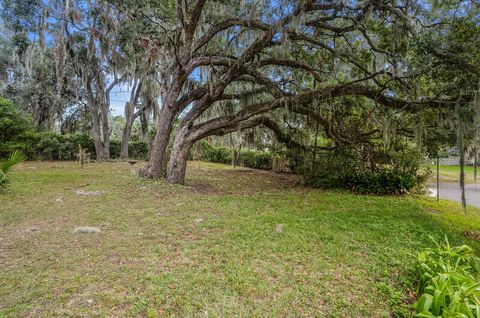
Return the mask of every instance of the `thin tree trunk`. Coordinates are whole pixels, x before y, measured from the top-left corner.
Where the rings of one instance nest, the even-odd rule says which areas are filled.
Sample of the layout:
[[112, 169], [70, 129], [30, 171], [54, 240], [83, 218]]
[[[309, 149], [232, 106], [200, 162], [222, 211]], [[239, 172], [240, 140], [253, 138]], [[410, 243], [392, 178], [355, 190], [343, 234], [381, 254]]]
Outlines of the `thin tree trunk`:
[[464, 171], [465, 161], [465, 144], [464, 137], [465, 133], [464, 128], [464, 124], [461, 117], [461, 111], [460, 98], [458, 98], [456, 102], [455, 110], [457, 117], [457, 125], [458, 123], [457, 132], [457, 140], [458, 146], [460, 153], [460, 179], [461, 199], [462, 207], [466, 213], [466, 208], [465, 185], [465, 175]]
[[437, 153], [436, 164], [436, 183], [437, 193], [436, 198], [438, 202], [440, 197], [439, 180], [439, 157]]
[[126, 120], [124, 128], [122, 134], [121, 148], [120, 157], [124, 159], [129, 158], [129, 145], [128, 145], [130, 138], [131, 132], [136, 115], [135, 112], [136, 107], [142, 85], [142, 81], [138, 82], [139, 81], [135, 80], [133, 85], [132, 90], [130, 97], [130, 101], [126, 103], [125, 108], [125, 114]]
[[101, 135], [100, 122], [97, 108], [93, 105], [89, 105], [90, 112], [92, 120], [92, 131], [94, 142], [96, 154], [96, 159], [98, 160], [102, 160], [106, 159], [106, 155], [104, 150], [104, 146], [101, 139]]
[[312, 170], [314, 171], [316, 167], [317, 154], [318, 138], [319, 128], [319, 124], [317, 120], [316, 125], [315, 138], [314, 145], [314, 149], [312, 165]]
[[126, 120], [122, 135], [120, 157], [124, 159], [128, 158], [129, 156], [129, 150], [128, 145], [130, 137], [134, 119], [134, 115], [135, 105], [130, 102], [127, 102], [125, 108], [125, 114]]
[[110, 137], [109, 116], [109, 98], [105, 98], [105, 103], [102, 103], [101, 107], [102, 129], [103, 140], [104, 152], [105, 156], [104, 160], [106, 160], [110, 159]]
[[477, 175], [478, 159], [477, 146], [474, 146], [474, 182], [476, 186], [477, 180]]
[[464, 169], [465, 165], [465, 152], [463, 139], [461, 139], [459, 149], [460, 147], [460, 178], [461, 196], [461, 200], [463, 208], [466, 209], [465, 185], [465, 173]]
[[140, 122], [140, 131], [139, 136], [141, 141], [148, 143], [149, 143], [148, 124], [148, 118], [145, 110], [139, 114]]

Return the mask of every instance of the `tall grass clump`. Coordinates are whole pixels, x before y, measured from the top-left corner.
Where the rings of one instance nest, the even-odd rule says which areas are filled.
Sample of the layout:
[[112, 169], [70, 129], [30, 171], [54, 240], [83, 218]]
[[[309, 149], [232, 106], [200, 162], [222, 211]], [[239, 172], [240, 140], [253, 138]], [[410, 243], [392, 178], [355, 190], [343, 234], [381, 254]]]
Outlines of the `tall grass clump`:
[[464, 245], [455, 247], [452, 247], [446, 238], [445, 243], [440, 244], [436, 243], [436, 247], [432, 249], [426, 249], [418, 253], [417, 272], [419, 276], [418, 287], [418, 292], [419, 298], [415, 305], [416, 313], [415, 317], [423, 318], [444, 317], [480, 317], [480, 260], [469, 246]]

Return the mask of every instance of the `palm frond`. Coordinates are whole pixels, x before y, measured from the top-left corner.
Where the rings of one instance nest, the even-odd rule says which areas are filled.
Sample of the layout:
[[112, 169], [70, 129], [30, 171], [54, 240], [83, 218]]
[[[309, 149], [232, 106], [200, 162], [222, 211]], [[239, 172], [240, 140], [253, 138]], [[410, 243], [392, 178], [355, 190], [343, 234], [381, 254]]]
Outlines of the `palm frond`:
[[6, 159], [0, 161], [0, 169], [6, 176], [14, 165], [19, 163], [20, 162], [25, 160], [26, 158], [20, 151], [16, 150]]
[[8, 178], [6, 174], [1, 170], [0, 171], [0, 188], [6, 189], [6, 185], [8, 182]]
[[0, 188], [4, 188], [5, 189], [7, 184], [9, 183], [9, 174], [12, 168], [15, 164], [17, 164], [22, 161], [26, 160], [26, 158], [21, 152], [17, 150], [12, 153], [8, 158], [0, 161]]

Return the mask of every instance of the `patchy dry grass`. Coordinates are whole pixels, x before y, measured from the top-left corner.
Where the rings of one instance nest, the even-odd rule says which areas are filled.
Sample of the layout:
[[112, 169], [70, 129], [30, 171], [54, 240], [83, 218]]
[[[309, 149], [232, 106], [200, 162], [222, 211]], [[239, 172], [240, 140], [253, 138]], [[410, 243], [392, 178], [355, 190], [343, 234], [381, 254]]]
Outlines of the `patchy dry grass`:
[[[24, 163], [17, 168], [10, 188], [0, 196], [0, 317], [283, 317], [388, 317], [410, 298], [404, 286], [417, 249], [430, 245], [429, 234], [440, 239], [448, 227], [453, 240], [460, 240], [462, 231], [479, 231], [480, 223], [465, 222], [469, 227], [455, 224], [455, 211], [427, 199], [364, 196], [302, 188], [294, 176], [243, 169], [233, 170], [229, 166], [195, 162], [189, 165], [188, 182], [184, 187], [132, 177], [127, 163], [98, 163], [86, 165], [83, 171], [71, 162], [41, 163]], [[73, 235], [75, 226], [101, 226], [102, 234]], [[78, 196], [73, 192], [77, 189], [106, 192], [99, 196]], [[471, 210], [471, 214], [478, 218], [478, 210]]]

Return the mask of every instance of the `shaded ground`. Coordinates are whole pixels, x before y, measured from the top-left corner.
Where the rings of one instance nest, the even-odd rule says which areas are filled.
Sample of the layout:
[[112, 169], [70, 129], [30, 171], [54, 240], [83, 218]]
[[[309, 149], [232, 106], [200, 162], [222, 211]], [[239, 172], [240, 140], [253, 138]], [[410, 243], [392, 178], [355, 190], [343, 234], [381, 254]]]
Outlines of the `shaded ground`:
[[[432, 245], [429, 235], [441, 240], [447, 227], [451, 241], [459, 243], [465, 230], [473, 237], [480, 231], [479, 210], [471, 209], [465, 215], [457, 204], [444, 201], [438, 203], [428, 198], [359, 196], [346, 193], [314, 190], [301, 187], [294, 176], [254, 170], [233, 170], [228, 166], [194, 162], [189, 164], [187, 185], [183, 187], [159, 181], [142, 180], [130, 175], [127, 163], [90, 163], [82, 170], [74, 163], [32, 163], [22, 164], [14, 173], [14, 181], [8, 191], [0, 195], [0, 317], [319, 317], [390, 317], [393, 311], [404, 311], [413, 295], [404, 284], [414, 263], [414, 255], [418, 249]], [[102, 229], [101, 234], [72, 234], [76, 226], [95, 226]], [[100, 195], [76, 195], [77, 189], [105, 192]]]

